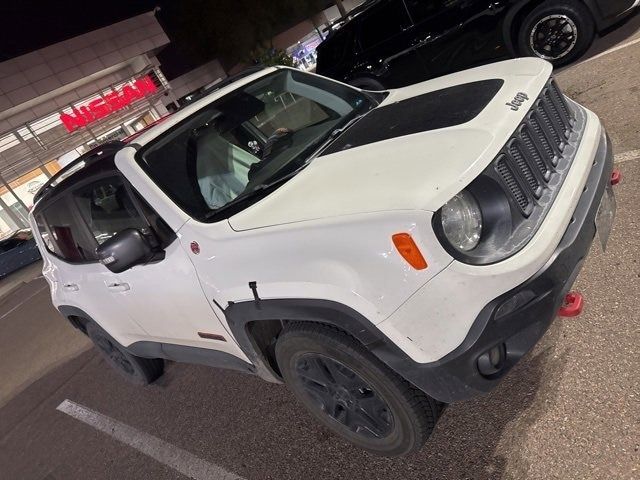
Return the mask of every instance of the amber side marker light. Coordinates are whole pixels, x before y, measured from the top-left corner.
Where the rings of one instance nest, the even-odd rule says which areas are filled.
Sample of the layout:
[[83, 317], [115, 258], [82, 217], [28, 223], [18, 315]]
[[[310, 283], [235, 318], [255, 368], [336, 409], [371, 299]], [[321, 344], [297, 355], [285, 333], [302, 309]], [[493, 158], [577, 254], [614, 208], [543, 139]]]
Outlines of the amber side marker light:
[[392, 236], [393, 243], [400, 254], [414, 269], [419, 270], [427, 269], [428, 265], [425, 259], [410, 234], [406, 233], [400, 233]]
[[206, 339], [216, 340], [219, 341], [226, 342], [226, 339], [222, 336], [221, 335], [204, 332], [198, 332], [199, 337]]

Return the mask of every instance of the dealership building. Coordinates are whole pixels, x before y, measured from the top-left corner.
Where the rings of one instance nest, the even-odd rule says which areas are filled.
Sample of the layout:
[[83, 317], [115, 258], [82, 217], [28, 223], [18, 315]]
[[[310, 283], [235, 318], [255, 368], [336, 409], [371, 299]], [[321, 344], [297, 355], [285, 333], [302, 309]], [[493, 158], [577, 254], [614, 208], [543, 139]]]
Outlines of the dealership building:
[[149, 12], [0, 63], [0, 236], [12, 230], [27, 226], [26, 217], [35, 193], [42, 184], [62, 167], [86, 151], [108, 140], [125, 138], [167, 114], [165, 96], [169, 96], [169, 86], [160, 69], [156, 54], [170, 41], [153, 14]]

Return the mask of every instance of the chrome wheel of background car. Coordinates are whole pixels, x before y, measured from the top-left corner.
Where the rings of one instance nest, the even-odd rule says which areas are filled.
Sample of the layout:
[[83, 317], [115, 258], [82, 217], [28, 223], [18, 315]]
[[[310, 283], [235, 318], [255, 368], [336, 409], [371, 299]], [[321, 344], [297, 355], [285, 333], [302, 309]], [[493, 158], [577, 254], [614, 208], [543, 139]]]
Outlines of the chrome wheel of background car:
[[578, 29], [575, 22], [568, 15], [557, 14], [547, 16], [538, 21], [533, 28], [530, 35], [530, 47], [535, 54], [544, 59], [549, 60], [557, 60], [562, 58], [569, 54], [576, 46], [578, 39]]
[[304, 354], [296, 360], [296, 372], [306, 393], [323, 412], [333, 420], [345, 426], [354, 433], [371, 438], [383, 438], [389, 435], [393, 428], [393, 416], [386, 402], [355, 372], [338, 361], [319, 354]]

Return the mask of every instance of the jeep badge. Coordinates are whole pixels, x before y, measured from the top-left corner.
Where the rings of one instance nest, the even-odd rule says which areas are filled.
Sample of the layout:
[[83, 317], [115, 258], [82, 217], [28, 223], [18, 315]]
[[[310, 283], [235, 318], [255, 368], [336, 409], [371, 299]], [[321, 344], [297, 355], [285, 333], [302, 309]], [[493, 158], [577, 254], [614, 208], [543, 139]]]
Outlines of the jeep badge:
[[510, 107], [512, 111], [518, 111], [525, 101], [529, 100], [529, 96], [525, 93], [519, 92], [511, 102], [505, 104]]

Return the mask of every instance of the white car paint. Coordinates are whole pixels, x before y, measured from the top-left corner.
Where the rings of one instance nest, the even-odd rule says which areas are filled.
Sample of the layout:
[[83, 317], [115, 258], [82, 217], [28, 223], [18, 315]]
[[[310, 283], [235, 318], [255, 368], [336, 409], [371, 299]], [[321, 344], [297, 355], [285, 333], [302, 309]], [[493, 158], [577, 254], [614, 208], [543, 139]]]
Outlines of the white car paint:
[[383, 323], [377, 327], [396, 343], [417, 362], [424, 363], [438, 360], [460, 345], [480, 312], [489, 302], [530, 278], [543, 267], [552, 255], [568, 226], [592, 167], [592, 162], [601, 141], [605, 141], [601, 125], [596, 115], [589, 111], [586, 130], [571, 171], [541, 228], [524, 249], [512, 257], [496, 264], [485, 266], [472, 266], [455, 261]]
[[[247, 282], [257, 281], [261, 299], [328, 299], [353, 308], [379, 328], [417, 363], [435, 361], [461, 344], [478, 312], [489, 301], [532, 276], [549, 258], [559, 242], [577, 202], [603, 131], [596, 116], [589, 112], [586, 132], [575, 162], [554, 205], [534, 239], [517, 255], [491, 266], [477, 267], [456, 262], [441, 246], [431, 227], [432, 214], [473, 180], [491, 163], [533, 104], [527, 104], [517, 112], [505, 107], [520, 91], [535, 99], [551, 75], [551, 65], [538, 59], [519, 59], [469, 70], [391, 92], [384, 105], [446, 87], [486, 79], [503, 78], [505, 83], [494, 99], [476, 119], [458, 126], [385, 141], [311, 160], [310, 166], [265, 198], [227, 220], [211, 224], [198, 223], [178, 207], [149, 178], [135, 160], [136, 148], [124, 148], [116, 155], [116, 165], [133, 186], [179, 236], [163, 261], [154, 265], [141, 266], [116, 276], [101, 265], [70, 266], [46, 253], [45, 275], [50, 283], [55, 305], [74, 305], [87, 311], [124, 346], [145, 340], [211, 348], [248, 360], [232, 338], [221, 307], [254, 298]], [[142, 147], [209, 103], [271, 71], [254, 74], [199, 101], [139, 137], [135, 142]], [[410, 232], [429, 263], [427, 270], [415, 271], [398, 255], [390, 236], [400, 232]], [[198, 330], [220, 334], [231, 341], [214, 343], [197, 338]], [[108, 286], [125, 284], [131, 289], [111, 293]], [[195, 241], [201, 246], [199, 255], [190, 254], [190, 244]], [[473, 296], [461, 298], [472, 284]]]

